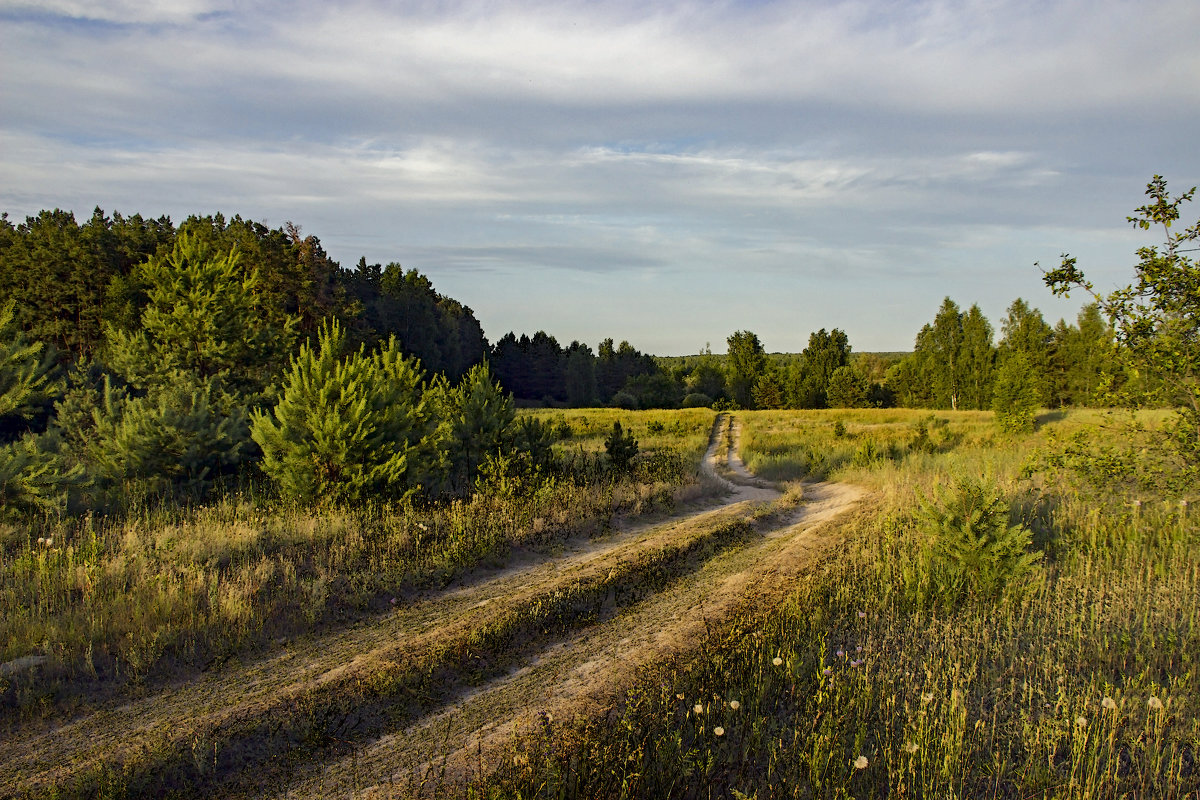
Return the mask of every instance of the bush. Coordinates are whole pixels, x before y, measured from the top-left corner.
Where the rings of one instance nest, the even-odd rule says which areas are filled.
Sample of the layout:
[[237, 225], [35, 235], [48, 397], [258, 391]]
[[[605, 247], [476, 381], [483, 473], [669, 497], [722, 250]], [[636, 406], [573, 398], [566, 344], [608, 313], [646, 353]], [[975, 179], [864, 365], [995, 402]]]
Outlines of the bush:
[[1031, 571], [1041, 555], [1028, 552], [1032, 538], [1030, 531], [1022, 525], [1009, 525], [1009, 504], [1003, 500], [997, 489], [982, 482], [968, 478], [958, 481], [951, 491], [939, 494], [937, 502], [923, 497], [917, 523], [926, 537], [925, 548], [918, 567], [926, 576], [917, 576], [925, 591], [933, 594], [921, 600], [935, 600], [945, 607], [951, 607], [966, 599], [981, 601], [997, 600], [1011, 586]]
[[629, 393], [624, 391], [619, 391], [612, 396], [611, 403], [613, 407], [625, 410], [636, 410], [638, 407], [638, 402], [636, 397]]
[[362, 349], [346, 358], [339, 357], [346, 338], [336, 321], [322, 325], [316, 352], [307, 342], [293, 361], [282, 388], [280, 399], [272, 411], [254, 413], [251, 435], [264, 451], [263, 468], [285, 494], [305, 502], [359, 502], [377, 496], [401, 499], [413, 493], [434, 463], [429, 436], [432, 432], [422, 392], [420, 365], [402, 354], [394, 338], [369, 357]]
[[605, 441], [605, 446], [611, 467], [617, 471], [623, 472], [629, 469], [633, 458], [638, 454], [638, 444], [632, 433], [623, 431], [622, 424], [618, 421], [614, 423], [612, 431]]
[[706, 408], [712, 406], [713, 402], [712, 398], [705, 394], [697, 392], [693, 392], [686, 395], [681, 402], [681, 408]]

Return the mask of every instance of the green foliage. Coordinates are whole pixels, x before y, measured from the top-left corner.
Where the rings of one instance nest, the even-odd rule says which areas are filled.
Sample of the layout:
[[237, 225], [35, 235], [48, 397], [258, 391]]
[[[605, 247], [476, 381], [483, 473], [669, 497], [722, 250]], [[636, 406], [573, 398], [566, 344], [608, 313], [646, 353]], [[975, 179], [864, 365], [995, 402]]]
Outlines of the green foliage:
[[613, 395], [610, 402], [613, 407], [628, 410], [634, 410], [638, 408], [638, 401], [636, 397], [627, 391], [620, 391]]
[[619, 421], [615, 421], [611, 432], [605, 441], [605, 449], [612, 469], [618, 472], [628, 471], [632, 461], [639, 453], [638, 444], [631, 431], [624, 431]]
[[61, 513], [66, 507], [69, 489], [82, 478], [82, 469], [77, 466], [65, 470], [55, 454], [42, 448], [37, 438], [28, 434], [19, 440], [0, 446], [0, 518], [9, 518], [32, 513]]
[[1039, 406], [1044, 382], [1032, 366], [1023, 351], [1013, 349], [1004, 356], [996, 381], [993, 398], [993, 408], [998, 426], [1006, 433], [1029, 432], [1033, 431], [1036, 411]]
[[13, 304], [9, 303], [0, 307], [0, 420], [15, 418], [24, 422], [40, 411], [62, 392], [64, 384], [60, 377], [52, 355], [41, 342], [27, 342], [15, 323]]
[[420, 365], [401, 354], [395, 339], [368, 356], [363, 347], [343, 359], [345, 335], [335, 320], [322, 326], [316, 348], [306, 342], [293, 360], [276, 406], [269, 412], [253, 412], [250, 434], [264, 452], [262, 467], [286, 495], [307, 503], [359, 502], [376, 497], [403, 498], [417, 489], [430, 466], [430, 419], [422, 393]]
[[1154, 245], [1137, 250], [1136, 282], [1104, 296], [1099, 296], [1078, 268], [1076, 260], [1064, 254], [1060, 268], [1044, 273], [1044, 281], [1057, 294], [1067, 295], [1073, 287], [1080, 287], [1094, 296], [1103, 313], [1112, 321], [1121, 357], [1133, 370], [1144, 370], [1162, 381], [1166, 401], [1179, 410], [1171, 445], [1190, 470], [1200, 469], [1200, 264], [1185, 254], [1188, 243], [1200, 240], [1200, 222], [1178, 233], [1171, 232], [1174, 224], [1179, 221], [1181, 205], [1194, 199], [1195, 187], [1172, 199], [1165, 180], [1157, 174], [1147, 185], [1146, 194], [1151, 200], [1126, 219], [1140, 230], [1161, 228], [1165, 241], [1162, 251]]
[[1049, 403], [1051, 396], [1050, 368], [1054, 331], [1044, 320], [1039, 310], [1032, 308], [1022, 299], [1018, 298], [1008, 307], [1006, 319], [1002, 322], [1002, 337], [999, 348], [999, 356], [1002, 362], [1012, 354], [1019, 353], [1023, 356], [1029, 382], [1034, 386], [1039, 404], [1044, 405]]
[[798, 408], [824, 408], [830, 406], [829, 395], [831, 379], [837, 370], [848, 365], [851, 349], [847, 335], [838, 328], [828, 332], [824, 328], [810, 334], [808, 346], [803, 350], [800, 361], [793, 365], [789, 389], [789, 405]]
[[925, 549], [916, 565], [917, 575], [909, 575], [911, 588], [920, 595], [918, 605], [939, 604], [944, 608], [952, 608], [964, 600], [991, 602], [1000, 598], [1010, 586], [1014, 586], [1028, 574], [1039, 559], [1040, 554], [1028, 552], [1032, 539], [1030, 531], [1023, 525], [1009, 525], [1009, 506], [994, 486], [978, 480], [963, 477], [947, 492], [938, 490], [937, 502], [923, 496], [917, 519], [918, 526], [926, 538]]
[[763, 345], [754, 333], [747, 331], [736, 331], [727, 338], [726, 383], [730, 399], [740, 407], [749, 408], [753, 407], [752, 393], [756, 382], [766, 369], [767, 361]]
[[210, 487], [215, 477], [236, 467], [242, 460], [249, 443], [246, 411], [224, 408], [227, 395], [217, 379], [199, 379], [185, 372], [178, 372], [149, 395], [136, 396], [106, 380], [98, 403], [92, 409], [90, 436], [81, 454], [93, 479], [119, 503], [132, 495], [155, 495], [177, 491], [196, 496]]
[[713, 403], [713, 398], [708, 395], [697, 392], [691, 392], [682, 399], [680, 405], [681, 408], [704, 408], [711, 407]]
[[827, 395], [828, 405], [833, 408], [856, 408], [866, 406], [869, 387], [867, 381], [851, 366], [841, 366], [834, 370], [829, 380]]
[[477, 471], [486, 457], [499, 451], [508, 439], [515, 414], [511, 397], [493, 381], [486, 362], [472, 366], [456, 387], [450, 388], [443, 379], [436, 381], [426, 394], [439, 425], [438, 448], [445, 454], [449, 490], [456, 493], [464, 492], [474, 485]]
[[768, 368], [755, 381], [751, 394], [751, 398], [755, 408], [762, 409], [782, 409], [785, 404], [784, 387], [777, 370], [773, 368]]
[[263, 303], [257, 271], [243, 269], [237, 251], [219, 255], [198, 238], [180, 233], [170, 254], [150, 259], [136, 271], [148, 287], [148, 299], [141, 316], [141, 329], [130, 333], [111, 326], [108, 331], [108, 363], [134, 385], [146, 389], [170, 380], [175, 372], [184, 371], [203, 379], [221, 377], [233, 388], [254, 394], [268, 384], [293, 345], [297, 319]]

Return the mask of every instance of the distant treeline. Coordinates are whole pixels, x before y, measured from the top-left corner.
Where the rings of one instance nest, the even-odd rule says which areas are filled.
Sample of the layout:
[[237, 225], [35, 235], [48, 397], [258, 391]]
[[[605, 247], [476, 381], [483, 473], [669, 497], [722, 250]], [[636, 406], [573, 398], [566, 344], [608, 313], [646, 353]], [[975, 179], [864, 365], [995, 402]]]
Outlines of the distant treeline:
[[1116, 390], [1135, 380], [1147, 402], [1156, 402], [1156, 387], [1144, 376], [1133, 376], [1117, 361], [1113, 331], [1094, 304], [1084, 307], [1074, 324], [1061, 320], [1052, 328], [1024, 299], [1014, 300], [1001, 323], [998, 343], [994, 328], [975, 304], [965, 311], [946, 297], [934, 320], [917, 334], [913, 351], [905, 353], [854, 353], [844, 331], [822, 329], [810, 334], [808, 346], [799, 354], [767, 353], [757, 334], [739, 330], [727, 338], [728, 354], [715, 355], [708, 349], [696, 356], [651, 358], [624, 342], [615, 349], [611, 339], [603, 341], [597, 353], [577, 341], [564, 348], [544, 331], [530, 336], [507, 334], [493, 349], [494, 372], [517, 398], [532, 404], [583, 406], [599, 404], [638, 408], [710, 406], [751, 409], [903, 406], [936, 409], [990, 409], [1004, 365], [1019, 362], [1022, 384], [1029, 383], [1043, 407], [1109, 405]]

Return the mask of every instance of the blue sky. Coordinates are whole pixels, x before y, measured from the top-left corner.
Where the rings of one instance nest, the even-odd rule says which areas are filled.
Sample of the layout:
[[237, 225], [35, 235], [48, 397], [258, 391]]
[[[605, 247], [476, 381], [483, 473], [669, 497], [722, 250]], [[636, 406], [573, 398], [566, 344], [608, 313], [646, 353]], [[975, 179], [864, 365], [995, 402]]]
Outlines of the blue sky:
[[429, 275], [437, 288], [472, 307], [492, 341], [509, 331], [547, 330], [564, 342], [616, 337], [657, 355], [693, 353], [739, 329], [753, 330], [773, 351], [799, 351], [815, 328], [842, 328], [856, 350], [905, 350], [947, 294], [965, 307], [977, 301], [996, 327], [1010, 301], [1022, 295], [1053, 321], [1076, 314], [1081, 298], [1053, 299], [1034, 268], [1070, 251], [1102, 289], [1130, 278], [1136, 247], [1155, 241], [1125, 224], [1152, 174], [1163, 174], [1176, 191], [1200, 183], [1200, 47], [1200, 4], [1194, 0], [1053, 2], [851, 2], [507, 3], [0, 0], [0, 208], [18, 220], [43, 208], [185, 216], [220, 211], [278, 225], [292, 219], [344, 264], [397, 261]]

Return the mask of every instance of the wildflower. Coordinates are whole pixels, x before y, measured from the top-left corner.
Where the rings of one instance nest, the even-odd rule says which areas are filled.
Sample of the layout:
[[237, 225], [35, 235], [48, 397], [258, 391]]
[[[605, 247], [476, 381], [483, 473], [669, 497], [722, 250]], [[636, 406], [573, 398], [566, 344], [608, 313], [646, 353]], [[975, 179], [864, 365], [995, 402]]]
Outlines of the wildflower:
[[919, 746], [915, 743], [910, 741], [905, 744], [904, 748], [907, 753], [911, 754], [915, 754], [919, 750]]
[[740, 707], [740, 704], [738, 700], [733, 700], [729, 702], [730, 709], [737, 711]]
[[857, 667], [864, 663], [860, 660], [855, 659], [851, 663], [852, 668], [853, 667]]
[[391, 605], [395, 605], [397, 603], [397, 599], [393, 596], [389, 601]]
[[53, 537], [48, 537], [45, 541], [45, 546], [49, 547], [53, 546]]
[[861, 653], [863, 649], [864, 648], [860, 645], [856, 647], [856, 652]]
[[45, 537], [39, 537], [38, 540], [38, 544], [40, 545], [44, 545], [45, 541]]
[[702, 703], [696, 703], [693, 710], [697, 714], [702, 714], [704, 710]]
[[678, 700], [682, 700], [686, 698], [684, 693], [678, 693], [676, 696]]
[[1148, 707], [1152, 710], [1162, 710], [1164, 706], [1162, 702], [1158, 697], [1154, 696], [1150, 696], [1147, 702]]
[[832, 675], [832, 668], [828, 667], [826, 667], [823, 671], [824, 676], [829, 677]]
[[922, 693], [921, 697], [922, 703], [928, 703], [932, 700], [934, 696], [932, 692], [928, 693]]
[[784, 663], [782, 658], [778, 656], [774, 658], [772, 662], [774, 666], [780, 666]]
[[1132, 504], [1135, 509], [1141, 507], [1142, 503], [1142, 502], [1139, 498], [1138, 500], [1134, 500]]
[[858, 611], [858, 616], [860, 619], [864, 619], [867, 617], [867, 613], [864, 611]]
[[864, 756], [860, 755], [853, 763], [853, 766], [857, 769], [865, 769], [869, 763], [868, 759]]
[[423, 523], [418, 523], [417, 526], [419, 528], [423, 531], [427, 531], [428, 529], [427, 525]]
[[1075, 721], [1076, 727], [1083, 728], [1087, 726], [1087, 719], [1081, 715], [1076, 717]]
[[840, 649], [836, 651], [836, 654], [838, 658], [844, 658], [845, 656], [845, 651], [841, 649]]
[[1105, 696], [1102, 701], [1102, 707], [1107, 710], [1116, 710], [1116, 703], [1111, 697]]
[[724, 728], [720, 726], [716, 726], [713, 730], [714, 735], [718, 737], [723, 736], [724, 732]]

